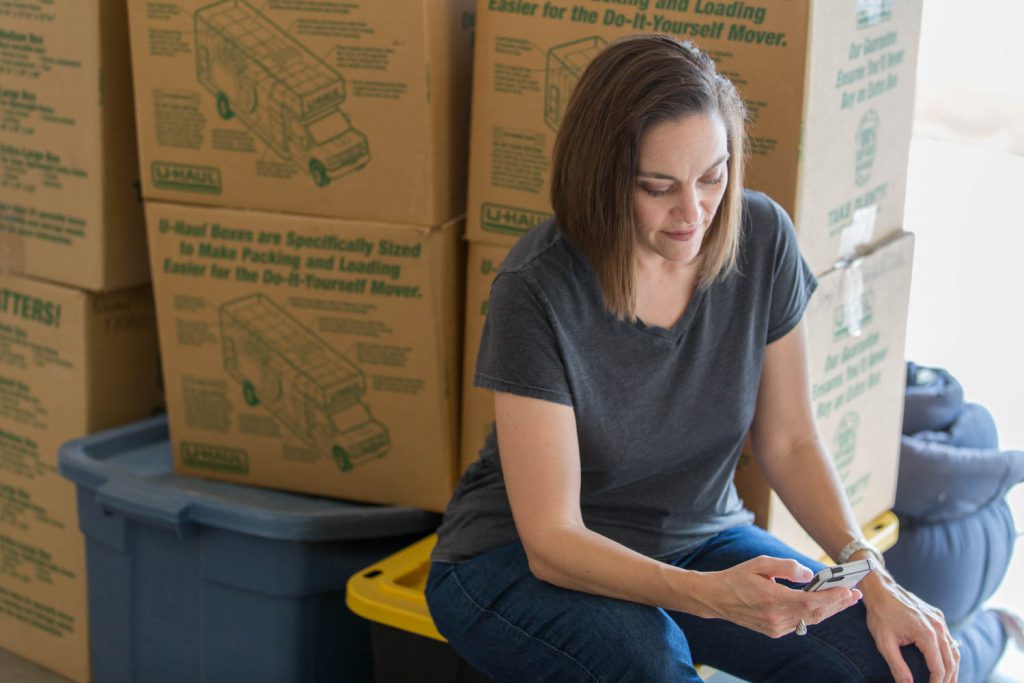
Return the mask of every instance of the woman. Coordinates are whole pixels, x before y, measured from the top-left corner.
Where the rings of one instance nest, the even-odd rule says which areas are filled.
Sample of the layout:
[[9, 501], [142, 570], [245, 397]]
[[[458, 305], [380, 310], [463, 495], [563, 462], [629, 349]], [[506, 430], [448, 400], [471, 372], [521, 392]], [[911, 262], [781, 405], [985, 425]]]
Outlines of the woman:
[[737, 94], [708, 57], [686, 43], [664, 36], [637, 36], [613, 43], [594, 59], [577, 86], [557, 139], [551, 184], [555, 219], [534, 229], [511, 250], [492, 286], [475, 383], [495, 391], [496, 429], [460, 483], [441, 526], [427, 589], [428, 605], [439, 629], [469, 662], [498, 681], [699, 681], [692, 663], [698, 660], [752, 681], [955, 681], [959, 655], [940, 613], [899, 588], [882, 569], [863, 581], [860, 588], [809, 593], [792, 589], [822, 567], [754, 526], [731, 481], [747, 431], [768, 481], [815, 540], [841, 562], [879, 554], [863, 540], [812, 418], [802, 314], [816, 282], [799, 254], [792, 225], [783, 211], [765, 195], [742, 191], [744, 111]]

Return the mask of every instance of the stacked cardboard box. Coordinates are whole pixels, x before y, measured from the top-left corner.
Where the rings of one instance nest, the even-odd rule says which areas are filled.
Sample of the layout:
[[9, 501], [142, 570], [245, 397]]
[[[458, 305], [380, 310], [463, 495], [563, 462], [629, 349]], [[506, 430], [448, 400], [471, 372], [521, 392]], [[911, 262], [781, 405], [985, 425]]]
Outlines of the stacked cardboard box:
[[148, 286], [99, 295], [13, 275], [0, 275], [0, 524], [0, 647], [39, 663], [77, 681], [91, 681], [84, 544], [78, 525], [74, 486], [56, 472], [57, 449], [64, 441], [140, 418], [160, 409], [162, 402], [152, 296]]
[[[903, 357], [912, 245], [902, 228], [921, 2], [802, 0], [790, 3], [683, 0], [668, 2], [596, 2], [588, 6], [554, 0], [542, 3], [480, 3], [474, 73], [467, 230], [471, 245], [468, 271], [462, 445], [463, 467], [475, 459], [493, 420], [492, 396], [471, 386], [482, 321], [476, 302], [485, 301], [490, 281], [480, 267], [498, 259], [526, 231], [549, 217], [550, 158], [566, 103], [588, 62], [608, 43], [621, 36], [643, 32], [669, 33], [692, 41], [713, 56], [720, 70], [736, 83], [751, 113], [747, 185], [767, 192], [793, 215], [803, 255], [822, 282], [805, 317], [810, 336], [813, 394], [818, 422], [842, 477], [859, 521], [865, 523], [891, 507], [895, 491], [904, 372]], [[747, 453], [740, 464], [736, 484], [760, 523], [812, 556], [819, 553], [772, 493]], [[868, 254], [851, 264], [851, 256]]]
[[125, 9], [117, 2], [2, 3], [0, 7], [0, 69], [4, 75], [0, 90], [0, 262], [2, 269], [96, 291], [107, 291], [149, 282], [142, 209], [137, 190], [138, 177]]
[[[805, 313], [810, 361], [811, 396], [819, 432], [831, 455], [859, 524], [864, 527], [880, 514], [891, 509], [895, 499], [906, 370], [904, 353], [914, 245], [913, 234], [898, 233], [862, 258], [819, 277], [819, 285]], [[760, 525], [812, 558], [824, 554], [770, 489], [750, 451], [746, 450], [737, 469], [736, 482], [740, 494]]]
[[143, 197], [155, 200], [411, 224], [438, 225], [464, 212], [469, 80], [474, 0], [391, 0], [351, 3], [288, 2], [257, 3], [244, 0], [178, 0], [156, 3], [145, 0], [129, 0]]
[[162, 359], [165, 371], [170, 429], [178, 472], [344, 498], [442, 510], [450, 495], [456, 466], [459, 319], [457, 304], [461, 219], [437, 227], [375, 223], [151, 202], [147, 206]]
[[122, 3], [104, 2], [0, 2], [0, 163], [0, 527], [0, 646], [78, 681], [91, 681], [84, 547], [76, 513], [74, 487], [56, 472], [57, 448], [63, 441], [149, 415], [162, 404], [154, 315], [138, 183], [126, 13]]
[[284, 2], [252, 3], [241, 0], [129, 1], [142, 174], [173, 450], [179, 472], [358, 500], [442, 510], [452, 490], [457, 466], [457, 413], [462, 256], [460, 252], [464, 203], [474, 0], [395, 0], [355, 3]]

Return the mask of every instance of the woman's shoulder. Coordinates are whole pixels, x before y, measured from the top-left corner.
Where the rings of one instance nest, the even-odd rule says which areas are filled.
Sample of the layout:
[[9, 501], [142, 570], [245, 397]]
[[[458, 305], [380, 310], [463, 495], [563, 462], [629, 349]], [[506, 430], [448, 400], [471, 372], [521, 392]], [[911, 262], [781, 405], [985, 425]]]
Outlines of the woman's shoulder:
[[510, 250], [498, 270], [497, 279], [508, 279], [508, 275], [514, 274], [516, 279], [529, 283], [530, 288], [543, 293], [545, 297], [550, 299], [562, 296], [576, 295], [594, 285], [595, 278], [585, 259], [564, 235], [553, 218], [528, 231]]
[[517, 241], [509, 251], [499, 268], [499, 273], [523, 273], [542, 270], [547, 262], [553, 258], [557, 259], [564, 258], [564, 246], [561, 235], [553, 217], [531, 229]]
[[743, 189], [743, 223], [746, 230], [754, 229], [765, 230], [773, 228], [777, 230], [785, 227], [790, 221], [787, 213], [776, 201], [763, 192], [750, 189]]
[[515, 299], [527, 294], [556, 308], [577, 310], [592, 304], [596, 295], [599, 306], [596, 278], [583, 256], [564, 235], [553, 218], [528, 231], [509, 251], [499, 268], [491, 289], [491, 297]]
[[761, 251], [771, 254], [788, 244], [796, 241], [795, 228], [786, 210], [769, 196], [760, 191], [745, 189], [743, 195], [742, 230], [743, 249], [749, 253]]

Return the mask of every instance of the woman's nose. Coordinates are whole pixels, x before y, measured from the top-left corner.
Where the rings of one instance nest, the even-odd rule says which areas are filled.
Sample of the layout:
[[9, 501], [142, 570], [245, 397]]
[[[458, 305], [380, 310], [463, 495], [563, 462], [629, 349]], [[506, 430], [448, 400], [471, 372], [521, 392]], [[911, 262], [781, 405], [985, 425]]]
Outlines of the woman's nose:
[[692, 189], [688, 189], [678, 194], [679, 198], [672, 210], [673, 218], [683, 222], [688, 225], [695, 225], [699, 223], [702, 217], [702, 211], [697, 193]]

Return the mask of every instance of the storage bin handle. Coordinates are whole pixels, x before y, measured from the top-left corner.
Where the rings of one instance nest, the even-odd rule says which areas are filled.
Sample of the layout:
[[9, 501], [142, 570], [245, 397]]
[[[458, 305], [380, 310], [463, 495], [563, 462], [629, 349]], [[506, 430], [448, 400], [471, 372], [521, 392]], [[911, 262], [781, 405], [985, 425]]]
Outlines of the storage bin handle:
[[189, 507], [193, 501], [189, 496], [143, 484], [136, 480], [131, 482], [116, 480], [110, 480], [97, 488], [95, 495], [96, 502], [106, 514], [117, 514], [133, 520], [162, 528], [173, 532], [181, 538], [196, 535], [198, 526], [188, 520]]

